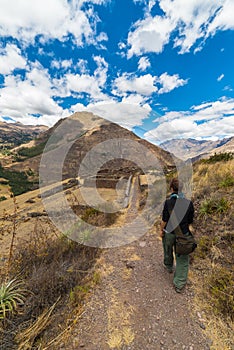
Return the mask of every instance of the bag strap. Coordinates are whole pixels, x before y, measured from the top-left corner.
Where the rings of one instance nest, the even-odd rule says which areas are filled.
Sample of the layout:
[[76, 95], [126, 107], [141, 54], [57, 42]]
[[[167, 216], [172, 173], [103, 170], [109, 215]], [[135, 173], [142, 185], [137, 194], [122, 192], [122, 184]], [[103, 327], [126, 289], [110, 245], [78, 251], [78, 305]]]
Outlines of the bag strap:
[[[183, 237], [184, 235], [182, 231], [176, 215], [174, 210], [170, 208], [170, 210], [168, 207], [168, 209], [170, 216], [169, 220], [171, 220], [173, 227], [174, 227], [176, 228], [172, 231], [174, 231], [176, 236], [180, 236]], [[171, 198], [172, 196], [178, 198], [176, 199], [180, 198], [177, 194], [173, 194], [172, 193]]]

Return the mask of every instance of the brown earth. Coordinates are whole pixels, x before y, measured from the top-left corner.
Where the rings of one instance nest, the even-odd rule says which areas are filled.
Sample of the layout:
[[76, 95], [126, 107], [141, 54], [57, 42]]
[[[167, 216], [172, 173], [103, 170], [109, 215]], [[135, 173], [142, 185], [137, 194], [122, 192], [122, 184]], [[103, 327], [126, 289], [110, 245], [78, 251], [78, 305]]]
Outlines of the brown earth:
[[59, 349], [73, 350], [81, 348], [88, 350], [130, 349], [139, 350], [147, 349], [158, 350], [170, 350], [174, 349], [201, 350], [209, 349], [210, 341], [204, 335], [202, 330], [204, 326], [201, 314], [193, 312], [193, 287], [191, 283], [182, 294], [177, 294], [172, 285], [173, 276], [165, 270], [162, 263], [163, 257], [161, 242], [154, 229], [139, 240], [127, 246], [105, 250], [99, 262], [99, 268], [102, 278], [101, 283], [91, 296], [77, 325], [73, 330], [67, 343], [60, 345]]

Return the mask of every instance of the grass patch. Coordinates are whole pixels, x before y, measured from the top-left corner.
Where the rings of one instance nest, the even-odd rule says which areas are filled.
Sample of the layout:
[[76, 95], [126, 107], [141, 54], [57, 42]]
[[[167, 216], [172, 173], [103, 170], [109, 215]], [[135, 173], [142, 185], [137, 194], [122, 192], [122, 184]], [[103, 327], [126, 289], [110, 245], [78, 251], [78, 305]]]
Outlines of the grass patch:
[[230, 202], [225, 198], [223, 197], [219, 199], [208, 199], [203, 201], [200, 206], [199, 211], [200, 215], [205, 216], [205, 215], [220, 214], [227, 212], [230, 207]]
[[219, 184], [219, 187], [224, 188], [226, 188], [234, 186], [234, 178], [231, 174], [227, 174], [224, 178]]
[[231, 320], [234, 321], [234, 275], [233, 271], [231, 271], [224, 267], [218, 266], [212, 273], [208, 278], [208, 284], [209, 294], [215, 313], [223, 315], [226, 317], [230, 317]]
[[72, 208], [75, 213], [84, 221], [91, 225], [99, 227], [107, 227], [113, 225], [116, 221], [118, 216], [118, 212], [111, 213], [113, 212], [104, 211], [106, 210], [102, 211], [95, 208], [79, 205], [72, 205]]
[[198, 242], [198, 247], [194, 254], [194, 258], [190, 272], [193, 278], [195, 293], [195, 306], [197, 306], [197, 311], [204, 317], [205, 332], [212, 341], [211, 350], [220, 350], [218, 349], [232, 350], [234, 345], [233, 326], [234, 309], [233, 300], [234, 300], [233, 289], [234, 278], [233, 271], [234, 257], [233, 252], [234, 246], [233, 241], [234, 237], [233, 230], [233, 201], [234, 189], [233, 182], [234, 160], [232, 155], [212, 157], [210, 161], [199, 161], [193, 165], [193, 197], [196, 214], [193, 226]]

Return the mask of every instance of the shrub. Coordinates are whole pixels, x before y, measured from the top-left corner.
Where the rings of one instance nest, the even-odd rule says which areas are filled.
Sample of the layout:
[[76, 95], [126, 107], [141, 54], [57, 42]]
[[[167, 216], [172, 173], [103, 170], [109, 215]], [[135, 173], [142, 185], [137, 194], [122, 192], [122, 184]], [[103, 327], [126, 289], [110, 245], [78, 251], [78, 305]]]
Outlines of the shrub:
[[225, 152], [227, 153], [222, 153], [216, 154], [216, 153], [208, 158], [209, 159], [203, 159], [202, 162], [207, 163], [215, 163], [221, 161], [228, 161], [233, 159], [233, 153], [229, 152]]
[[223, 197], [219, 199], [209, 199], [202, 202], [200, 207], [199, 211], [201, 215], [210, 215], [214, 213], [223, 213], [227, 211], [229, 209], [230, 205], [229, 201]]
[[8, 199], [4, 196], [0, 196], [0, 202], [5, 200]]

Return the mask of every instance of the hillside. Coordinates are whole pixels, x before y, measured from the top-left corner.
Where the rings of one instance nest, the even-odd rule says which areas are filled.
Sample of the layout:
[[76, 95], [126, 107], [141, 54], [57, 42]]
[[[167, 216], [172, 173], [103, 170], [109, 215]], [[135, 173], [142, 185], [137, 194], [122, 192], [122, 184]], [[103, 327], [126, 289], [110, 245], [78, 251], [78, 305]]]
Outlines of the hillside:
[[160, 147], [170, 152], [180, 159], [184, 160], [191, 159], [196, 160], [202, 157], [208, 157], [212, 154], [216, 152], [220, 152], [221, 153], [226, 152], [233, 151], [233, 137], [231, 138], [226, 138], [222, 140], [213, 141], [209, 140], [205, 140], [185, 139], [177, 139], [169, 140], [160, 144]]
[[[8, 171], [23, 172], [31, 174], [28, 180], [34, 183], [33, 187], [38, 183], [39, 169], [42, 154], [47, 143], [47, 150], [51, 160], [46, 167], [51, 170], [51, 178], [53, 178], [53, 170], [56, 175], [60, 160], [60, 155], [69, 143], [69, 150], [67, 151], [62, 170], [63, 178], [76, 178], [80, 165], [88, 153], [96, 152], [93, 160], [94, 164], [101, 161], [103, 154], [109, 154], [100, 170], [103, 178], [107, 177], [111, 178], [124, 176], [145, 171], [139, 168], [143, 165], [146, 169], [155, 168], [151, 163], [158, 162], [158, 172], [169, 171], [174, 168], [174, 161], [169, 152], [167, 152], [156, 146], [140, 138], [130, 131], [90, 113], [84, 112], [80, 112], [58, 122], [51, 128], [40, 134], [33, 142], [16, 148], [12, 150], [11, 154], [1, 159], [2, 166]], [[93, 164], [90, 164], [91, 173], [85, 175], [87, 177], [92, 175]], [[155, 159], [147, 163], [148, 156]], [[140, 167], [136, 163], [141, 159], [142, 162]], [[100, 146], [104, 148], [97, 151]], [[5, 177], [3, 172], [0, 177]], [[134, 146], [136, 141], [137, 148]], [[125, 158], [133, 158], [128, 160]]]
[[2, 149], [4, 148], [11, 149], [15, 147], [24, 143], [26, 143], [35, 138], [41, 133], [46, 131], [48, 129], [46, 126], [40, 125], [35, 126], [31, 125], [26, 125], [19, 123], [13, 123], [1, 122], [0, 120], [0, 148]]

